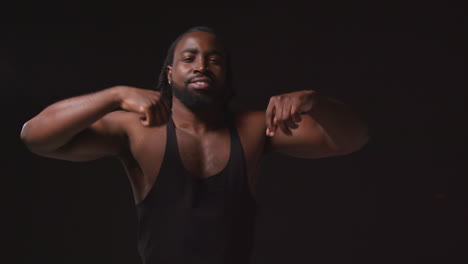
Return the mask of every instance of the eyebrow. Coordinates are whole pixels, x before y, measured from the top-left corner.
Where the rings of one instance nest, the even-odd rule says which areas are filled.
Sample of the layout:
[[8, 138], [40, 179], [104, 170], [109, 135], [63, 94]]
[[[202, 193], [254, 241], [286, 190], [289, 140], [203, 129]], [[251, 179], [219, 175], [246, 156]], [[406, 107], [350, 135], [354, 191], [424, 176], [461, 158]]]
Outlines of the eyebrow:
[[[211, 49], [206, 52], [208, 56], [209, 55], [218, 55], [224, 57], [224, 53], [218, 50], [214, 49]], [[187, 48], [182, 51], [182, 55], [184, 53], [190, 53], [197, 54], [199, 51], [197, 49], [191, 48]]]

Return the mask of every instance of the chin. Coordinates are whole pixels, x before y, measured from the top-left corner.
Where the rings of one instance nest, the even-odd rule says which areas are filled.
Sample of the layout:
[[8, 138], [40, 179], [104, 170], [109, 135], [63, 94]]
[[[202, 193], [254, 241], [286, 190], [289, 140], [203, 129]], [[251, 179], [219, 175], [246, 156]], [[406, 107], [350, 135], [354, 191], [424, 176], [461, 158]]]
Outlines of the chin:
[[179, 99], [179, 101], [187, 107], [191, 109], [197, 110], [206, 109], [216, 109], [223, 108], [227, 106], [229, 102], [229, 98], [224, 94], [218, 94], [214, 93], [217, 87], [211, 87], [208, 89], [195, 89], [187, 86], [183, 89], [179, 89], [176, 87], [173, 91], [173, 96]]
[[181, 101], [185, 106], [191, 109], [196, 110], [202, 110], [217, 109], [222, 108], [226, 106], [226, 104], [222, 103], [204, 102], [185, 102]]

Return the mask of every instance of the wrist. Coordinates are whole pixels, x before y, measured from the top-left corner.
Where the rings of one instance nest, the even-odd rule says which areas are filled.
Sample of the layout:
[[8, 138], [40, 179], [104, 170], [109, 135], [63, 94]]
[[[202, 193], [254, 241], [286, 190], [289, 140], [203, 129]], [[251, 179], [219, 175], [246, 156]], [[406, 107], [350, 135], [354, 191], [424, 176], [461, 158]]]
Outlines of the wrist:
[[124, 100], [126, 91], [128, 88], [127, 86], [119, 85], [111, 87], [107, 90], [109, 94], [109, 97], [111, 101], [111, 105], [113, 109], [121, 109], [122, 104]]
[[321, 100], [322, 102], [324, 98], [316, 91], [312, 90], [306, 90], [304, 91], [307, 97], [307, 101], [308, 101], [311, 107], [310, 107], [309, 111], [307, 111], [308, 114], [312, 114], [314, 112], [320, 107], [321, 103]]

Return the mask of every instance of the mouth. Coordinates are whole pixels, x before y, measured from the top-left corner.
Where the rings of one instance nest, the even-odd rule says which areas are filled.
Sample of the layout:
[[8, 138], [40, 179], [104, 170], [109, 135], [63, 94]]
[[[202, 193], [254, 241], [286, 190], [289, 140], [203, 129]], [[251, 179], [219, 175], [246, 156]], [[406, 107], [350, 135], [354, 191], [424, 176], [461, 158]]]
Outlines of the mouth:
[[189, 82], [189, 86], [195, 89], [201, 90], [206, 89], [208, 89], [211, 85], [212, 81], [210, 78], [204, 77], [198, 77], [191, 79]]

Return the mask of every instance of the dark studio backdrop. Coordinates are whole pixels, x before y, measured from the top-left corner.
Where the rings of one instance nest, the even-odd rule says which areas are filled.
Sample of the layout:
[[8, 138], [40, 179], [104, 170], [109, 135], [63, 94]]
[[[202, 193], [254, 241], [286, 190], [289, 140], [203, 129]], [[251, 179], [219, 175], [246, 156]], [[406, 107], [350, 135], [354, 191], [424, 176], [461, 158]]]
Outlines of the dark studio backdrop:
[[227, 9], [205, 9], [194, 5], [168, 8], [156, 7], [152, 8], [118, 5], [77, 14], [74, 8], [53, 12], [46, 8], [21, 10], [2, 24], [0, 52], [2, 99], [2, 214], [5, 263], [139, 263], [136, 247], [136, 217], [130, 185], [118, 160], [108, 159], [79, 163], [42, 158], [29, 152], [18, 138], [22, 124], [49, 105], [59, 100], [121, 84], [151, 89], [155, 86], [168, 46], [181, 32], [195, 25], [211, 25], [222, 34], [233, 55], [234, 77], [237, 94], [232, 106], [242, 109], [264, 109], [271, 95], [304, 89], [313, 89], [346, 102], [368, 122], [372, 133], [371, 141], [360, 151], [347, 156], [313, 160], [297, 159], [275, 154], [266, 158], [257, 188], [257, 200], [260, 206], [254, 246], [253, 263], [463, 263], [467, 253], [467, 178], [463, 171], [466, 166], [466, 87], [463, 76], [463, 51], [462, 9], [442, 5], [386, 8], [349, 6], [319, 9], [300, 7], [251, 6]]

